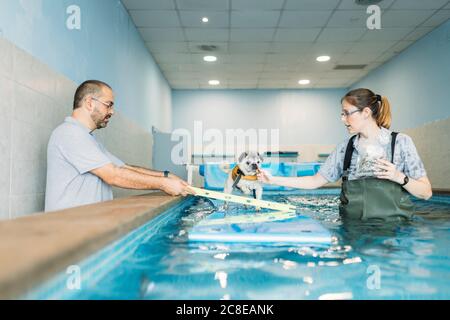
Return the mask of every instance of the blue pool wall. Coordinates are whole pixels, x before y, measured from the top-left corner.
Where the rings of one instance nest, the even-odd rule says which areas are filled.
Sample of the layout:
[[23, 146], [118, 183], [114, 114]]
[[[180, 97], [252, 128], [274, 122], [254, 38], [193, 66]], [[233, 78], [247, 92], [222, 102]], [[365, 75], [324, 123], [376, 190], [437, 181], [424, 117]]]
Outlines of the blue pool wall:
[[393, 129], [400, 130], [416, 127], [426, 123], [450, 117], [450, 110], [448, 101], [450, 101], [450, 20], [449, 20], [416, 42], [385, 64], [371, 72], [364, 78], [353, 85], [351, 89], [363, 87], [369, 88], [382, 95], [387, 96], [391, 104], [393, 117]]
[[[227, 130], [268, 130], [279, 130], [279, 142], [281, 150], [270, 149], [274, 151], [282, 151], [284, 146], [296, 146], [302, 144], [315, 145], [334, 144], [345, 139], [348, 135], [340, 120], [341, 105], [340, 100], [346, 94], [347, 89], [304, 89], [302, 90], [173, 90], [173, 129], [181, 128], [193, 133], [195, 122], [202, 123], [203, 133], [210, 129], [218, 130], [225, 136]], [[202, 147], [194, 142], [195, 149]]]
[[[28, 1], [2, 0], [0, 4], [0, 36], [2, 36], [50, 67], [78, 84], [88, 79], [99, 79], [108, 83], [115, 89], [117, 110], [150, 132], [153, 125], [165, 131], [171, 130], [172, 115], [171, 88], [155, 62], [126, 10], [120, 0], [32, 0]], [[66, 26], [66, 22], [70, 15], [66, 11], [70, 5], [79, 6], [81, 15], [81, 30], [69, 30]]]

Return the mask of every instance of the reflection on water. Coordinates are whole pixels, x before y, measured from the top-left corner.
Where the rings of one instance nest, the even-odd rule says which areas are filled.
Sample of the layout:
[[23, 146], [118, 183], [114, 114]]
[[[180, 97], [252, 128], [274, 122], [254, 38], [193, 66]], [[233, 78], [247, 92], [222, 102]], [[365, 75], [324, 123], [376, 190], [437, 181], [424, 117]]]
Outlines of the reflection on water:
[[266, 196], [265, 199], [291, 203], [296, 205], [299, 212], [317, 219], [335, 235], [335, 241], [330, 248], [318, 248], [302, 246], [263, 246], [240, 244], [189, 243], [187, 236], [190, 228], [216, 209], [209, 201], [200, 199], [160, 230], [159, 234], [139, 244], [131, 255], [126, 258], [100, 281], [83, 291], [81, 298], [182, 299], [422, 299], [450, 299], [450, 204], [417, 201], [418, 215], [411, 221], [395, 223], [373, 222], [342, 222], [338, 213], [338, 195], [308, 196], [290, 195], [282, 196]]

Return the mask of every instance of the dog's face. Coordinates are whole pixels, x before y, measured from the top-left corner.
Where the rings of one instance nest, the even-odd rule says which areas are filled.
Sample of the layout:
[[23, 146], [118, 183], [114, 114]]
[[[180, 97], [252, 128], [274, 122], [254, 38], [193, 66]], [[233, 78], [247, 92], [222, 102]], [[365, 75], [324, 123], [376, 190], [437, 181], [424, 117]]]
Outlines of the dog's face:
[[257, 173], [257, 169], [259, 169], [261, 164], [262, 164], [263, 160], [262, 156], [259, 153], [255, 152], [245, 152], [240, 155], [238, 162], [238, 165], [241, 171], [246, 175], [256, 175]]

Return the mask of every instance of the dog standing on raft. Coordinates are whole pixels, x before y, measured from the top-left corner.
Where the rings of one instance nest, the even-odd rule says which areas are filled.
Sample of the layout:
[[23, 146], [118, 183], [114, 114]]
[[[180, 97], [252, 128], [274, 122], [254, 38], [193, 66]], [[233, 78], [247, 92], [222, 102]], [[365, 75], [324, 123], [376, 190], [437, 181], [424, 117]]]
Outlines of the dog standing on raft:
[[[257, 174], [263, 161], [263, 157], [257, 152], [243, 152], [238, 159], [238, 164], [229, 173], [224, 188], [224, 193], [231, 194], [235, 188], [247, 195], [251, 195], [253, 192], [253, 197], [261, 201], [263, 189], [262, 185], [257, 178]], [[228, 205], [226, 202], [224, 208], [228, 209]], [[256, 211], [260, 211], [260, 207], [256, 207]]]

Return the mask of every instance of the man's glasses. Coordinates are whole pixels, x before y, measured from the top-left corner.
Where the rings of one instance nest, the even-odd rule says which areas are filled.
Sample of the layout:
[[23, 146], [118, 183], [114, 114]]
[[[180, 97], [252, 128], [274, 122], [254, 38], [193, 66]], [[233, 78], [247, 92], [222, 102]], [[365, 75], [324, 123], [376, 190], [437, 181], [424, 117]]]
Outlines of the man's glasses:
[[361, 112], [361, 110], [357, 110], [359, 109], [349, 112], [344, 110], [341, 114], [341, 118], [342, 117], [346, 118], [353, 114], [357, 112]]
[[114, 107], [114, 102], [106, 103], [96, 98], [92, 97], [92, 100], [94, 100], [98, 102], [99, 102], [105, 106], [109, 109], [113, 109]]

